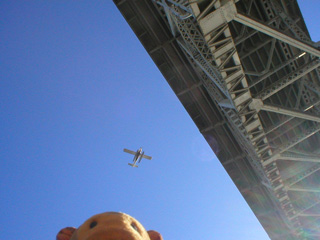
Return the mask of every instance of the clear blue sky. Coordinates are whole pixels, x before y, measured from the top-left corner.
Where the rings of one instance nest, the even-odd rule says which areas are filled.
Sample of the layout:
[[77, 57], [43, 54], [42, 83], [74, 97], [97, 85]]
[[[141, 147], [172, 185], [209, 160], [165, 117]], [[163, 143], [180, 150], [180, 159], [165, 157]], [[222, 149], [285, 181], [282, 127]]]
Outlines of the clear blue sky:
[[[54, 239], [60, 228], [67, 226], [78, 226], [87, 218], [94, 214], [106, 211], [123, 211], [135, 217], [147, 228], [160, 231], [166, 240], [224, 239], [231, 240], [269, 239], [250, 209], [178, 100], [117, 9], [111, 1], [58, 1], [1, 1], [0, 6], [0, 208], [0, 239]], [[299, 1], [314, 42], [320, 40], [318, 27], [319, 23], [320, 1]], [[146, 154], [153, 156], [153, 161], [143, 161], [138, 169], [131, 168], [126, 164], [132, 160], [131, 156], [122, 152], [123, 147], [135, 150], [141, 146], [145, 148]]]

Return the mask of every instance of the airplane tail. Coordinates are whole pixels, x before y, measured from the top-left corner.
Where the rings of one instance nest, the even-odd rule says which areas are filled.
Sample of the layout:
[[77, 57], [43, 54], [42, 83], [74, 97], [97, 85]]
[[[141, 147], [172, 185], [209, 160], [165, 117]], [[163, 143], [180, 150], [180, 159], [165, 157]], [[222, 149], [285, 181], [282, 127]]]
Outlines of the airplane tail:
[[129, 163], [127, 164], [133, 167], [138, 167], [138, 166], [134, 164]]

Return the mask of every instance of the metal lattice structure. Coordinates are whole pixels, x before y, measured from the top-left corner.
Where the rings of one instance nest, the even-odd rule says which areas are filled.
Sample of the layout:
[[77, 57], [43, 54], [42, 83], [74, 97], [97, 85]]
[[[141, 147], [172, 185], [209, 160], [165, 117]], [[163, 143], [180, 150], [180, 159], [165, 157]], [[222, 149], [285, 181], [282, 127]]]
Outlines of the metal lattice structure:
[[295, 0], [167, 0], [113, 0], [117, 6], [203, 135], [267, 232], [271, 239], [320, 239], [320, 79], [319, 75], [320, 63], [320, 52], [316, 43], [312, 43], [298, 6]]

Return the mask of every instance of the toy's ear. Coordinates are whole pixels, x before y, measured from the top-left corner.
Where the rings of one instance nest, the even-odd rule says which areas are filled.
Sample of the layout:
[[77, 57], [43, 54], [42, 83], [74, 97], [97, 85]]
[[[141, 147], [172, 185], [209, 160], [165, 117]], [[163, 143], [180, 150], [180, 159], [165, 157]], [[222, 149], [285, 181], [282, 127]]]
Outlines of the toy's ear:
[[163, 240], [162, 236], [161, 235], [161, 234], [156, 231], [152, 230], [149, 230], [148, 232], [150, 240]]
[[71, 240], [71, 238], [73, 234], [76, 230], [76, 228], [72, 227], [67, 227], [62, 229], [61, 229], [57, 235], [56, 238], [56, 240]]

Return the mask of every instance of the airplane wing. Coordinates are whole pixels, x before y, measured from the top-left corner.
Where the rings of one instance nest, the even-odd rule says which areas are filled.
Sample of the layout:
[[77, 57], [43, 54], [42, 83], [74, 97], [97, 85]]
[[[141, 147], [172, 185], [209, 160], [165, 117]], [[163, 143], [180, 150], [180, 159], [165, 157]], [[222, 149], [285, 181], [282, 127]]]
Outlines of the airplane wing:
[[143, 155], [143, 158], [150, 160], [153, 158], [151, 156]]
[[125, 148], [122, 150], [127, 153], [135, 155], [136, 153], [136, 152], [129, 150]]

